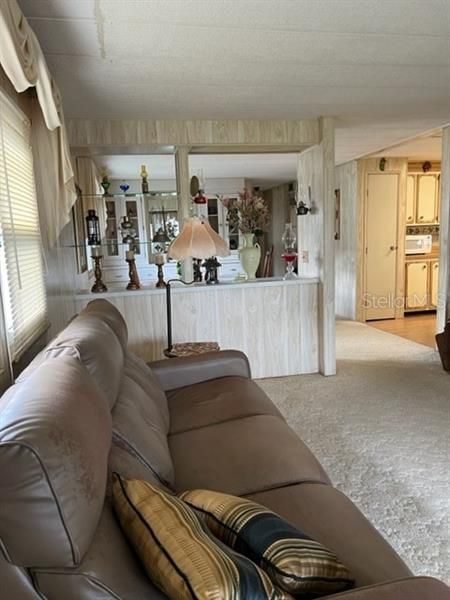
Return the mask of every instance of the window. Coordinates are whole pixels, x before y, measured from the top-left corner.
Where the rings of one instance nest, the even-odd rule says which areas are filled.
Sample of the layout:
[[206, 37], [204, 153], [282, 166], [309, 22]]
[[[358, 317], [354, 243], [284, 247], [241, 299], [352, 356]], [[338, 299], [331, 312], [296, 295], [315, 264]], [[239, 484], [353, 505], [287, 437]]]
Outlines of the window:
[[0, 282], [2, 294], [7, 337], [12, 361], [17, 360], [21, 355], [44, 331], [47, 325], [47, 310], [42, 255], [42, 250], [34, 178], [32, 153], [30, 145], [30, 123], [22, 113], [4, 96], [0, 93]]

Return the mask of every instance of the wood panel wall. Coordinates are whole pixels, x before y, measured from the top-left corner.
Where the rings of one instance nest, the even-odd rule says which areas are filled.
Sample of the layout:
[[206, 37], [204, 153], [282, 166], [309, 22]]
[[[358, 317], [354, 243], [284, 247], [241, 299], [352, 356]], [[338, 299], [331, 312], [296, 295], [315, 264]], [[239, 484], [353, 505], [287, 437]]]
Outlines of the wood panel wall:
[[[306, 277], [320, 277], [319, 293], [319, 306], [320, 372], [326, 375], [333, 375], [336, 371], [335, 344], [335, 250], [334, 246], [335, 204], [334, 194], [335, 182], [334, 121], [330, 118], [320, 118], [321, 143], [299, 155], [298, 168], [298, 183], [306, 188], [311, 187], [311, 212], [306, 215], [298, 217], [297, 222], [299, 253], [299, 275]], [[305, 251], [309, 257], [305, 263]]]
[[[217, 341], [222, 349], [239, 349], [249, 356], [253, 376], [257, 378], [281, 376], [319, 372], [318, 309], [318, 282], [297, 282], [271, 284], [259, 283], [173, 289], [172, 302], [173, 342], [198, 341]], [[165, 292], [161, 290], [153, 290], [149, 292], [130, 292], [103, 295], [121, 311], [128, 325], [130, 349], [146, 361], [162, 359], [167, 336]], [[79, 312], [93, 297], [89, 295], [79, 295], [76, 301], [76, 307]]]
[[358, 194], [357, 176], [358, 177], [357, 161], [352, 161], [337, 167], [335, 173], [336, 186], [340, 191], [340, 240], [335, 240], [336, 258], [335, 266], [336, 270], [336, 287], [335, 291], [336, 307], [336, 316], [352, 320], [356, 319], [358, 263], [358, 227], [360, 204]]
[[94, 120], [68, 119], [66, 122], [70, 146], [101, 146], [116, 145], [120, 146], [141, 145], [172, 145], [203, 146], [215, 145], [219, 146], [238, 145], [242, 146], [267, 145], [284, 145], [296, 147], [306, 147], [319, 143], [320, 135], [318, 120], [172, 120]]
[[289, 184], [283, 184], [264, 191], [263, 195], [269, 204], [271, 212], [271, 219], [267, 236], [267, 247], [269, 248], [273, 245], [272, 275], [276, 277], [282, 277], [285, 272], [285, 264], [281, 257], [283, 253], [284, 249], [282, 241], [282, 236], [284, 232], [286, 223], [292, 222], [292, 226], [296, 227], [296, 221], [291, 222], [291, 208], [289, 198]]

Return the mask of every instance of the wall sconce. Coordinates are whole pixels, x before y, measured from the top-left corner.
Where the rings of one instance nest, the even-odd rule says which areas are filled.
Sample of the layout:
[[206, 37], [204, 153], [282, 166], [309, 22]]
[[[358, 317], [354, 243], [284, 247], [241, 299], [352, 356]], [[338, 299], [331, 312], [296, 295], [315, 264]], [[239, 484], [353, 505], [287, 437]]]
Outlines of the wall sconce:
[[379, 164], [379, 170], [381, 171], [385, 171], [386, 164], [387, 162], [386, 157], [385, 159], [384, 157], [380, 159]]
[[[301, 185], [299, 187], [298, 196], [299, 200], [297, 203], [297, 215], [302, 216], [307, 215], [311, 210], [311, 203], [312, 205], [311, 196], [311, 186], [307, 186], [307, 195], [305, 186]], [[306, 198], [308, 199], [309, 206], [305, 203]]]

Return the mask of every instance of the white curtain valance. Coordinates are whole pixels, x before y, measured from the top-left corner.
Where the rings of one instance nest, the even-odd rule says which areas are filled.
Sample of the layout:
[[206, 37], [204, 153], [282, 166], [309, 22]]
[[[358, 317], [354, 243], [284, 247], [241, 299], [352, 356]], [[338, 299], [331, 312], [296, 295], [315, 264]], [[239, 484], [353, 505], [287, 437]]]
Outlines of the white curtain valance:
[[31, 87], [36, 87], [39, 106], [33, 101], [32, 136], [36, 182], [41, 222], [46, 224], [42, 229], [44, 243], [45, 247], [53, 247], [63, 228], [70, 218], [70, 210], [76, 199], [74, 175], [66, 132], [60, 92], [48, 69], [46, 61], [38, 40], [21, 11], [16, 0], [0, 0], [0, 63], [15, 89], [20, 93]]
[[16, 0], [3, 0], [0, 3], [0, 63], [17, 92], [22, 92], [32, 86], [35, 86], [38, 78], [38, 68], [35, 49], [35, 42], [32, 35], [32, 31], [18, 5]]
[[58, 88], [49, 71], [39, 43], [33, 31], [26, 20], [15, 0], [0, 0], [0, 63], [17, 92], [22, 92], [31, 87], [36, 87], [38, 98], [48, 129], [53, 130], [62, 125], [61, 112], [61, 97]]

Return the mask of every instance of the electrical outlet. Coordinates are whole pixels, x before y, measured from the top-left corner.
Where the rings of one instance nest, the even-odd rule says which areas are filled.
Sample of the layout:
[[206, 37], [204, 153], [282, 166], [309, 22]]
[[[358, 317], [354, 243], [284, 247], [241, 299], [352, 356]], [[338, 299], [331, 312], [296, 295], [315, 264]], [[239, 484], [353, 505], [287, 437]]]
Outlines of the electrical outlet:
[[309, 263], [309, 251], [305, 250], [303, 250], [302, 253], [302, 262], [307, 263]]

